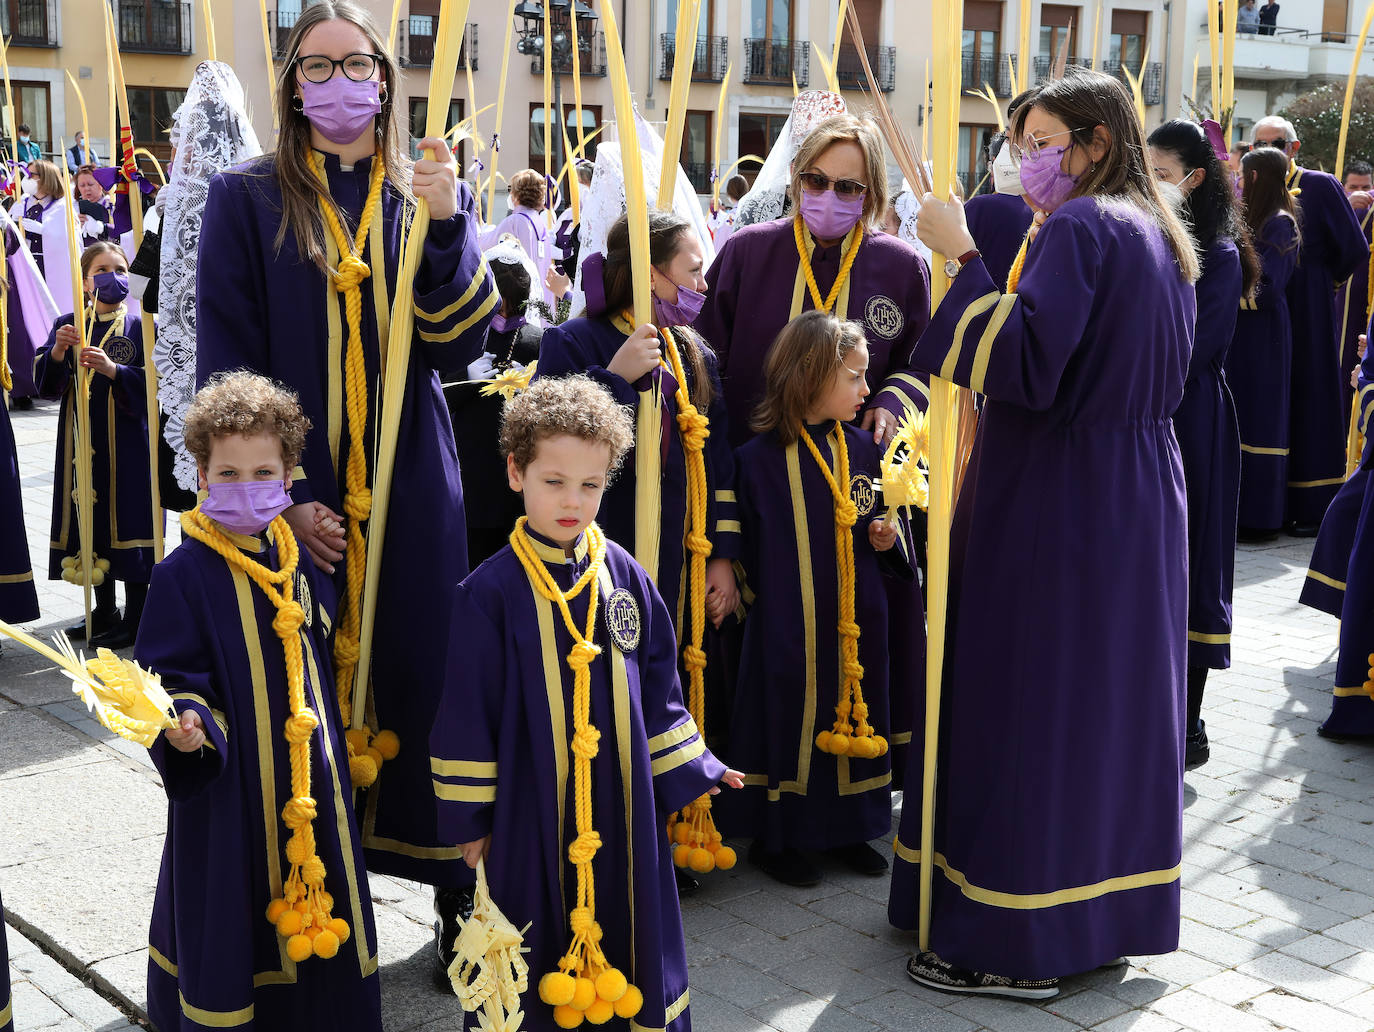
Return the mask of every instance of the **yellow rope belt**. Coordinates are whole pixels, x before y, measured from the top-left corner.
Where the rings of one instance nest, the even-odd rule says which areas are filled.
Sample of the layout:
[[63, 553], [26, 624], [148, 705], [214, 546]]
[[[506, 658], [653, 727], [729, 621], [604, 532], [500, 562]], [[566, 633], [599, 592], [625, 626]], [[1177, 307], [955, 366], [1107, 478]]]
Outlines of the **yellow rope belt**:
[[291, 797], [280, 814], [291, 834], [285, 850], [290, 866], [281, 897], [271, 900], [265, 915], [285, 939], [288, 958], [299, 963], [313, 955], [327, 959], [335, 956], [351, 932], [345, 919], [331, 917], [333, 898], [324, 888], [325, 866], [317, 854], [313, 827], [317, 804], [311, 793], [310, 740], [320, 723], [305, 698], [303, 649], [300, 630], [306, 620], [303, 608], [293, 597], [299, 550], [293, 533], [283, 517], [277, 516], [270, 525], [279, 553], [279, 569], [275, 572], [244, 555], [198, 507], [181, 517], [183, 532], [207, 545], [256, 584], [277, 610], [272, 626], [283, 645], [290, 712], [283, 732], [289, 748]]
[[1007, 294], [1016, 293], [1027, 256], [1028, 247], [1032, 236], [1032, 231], [1028, 230], [1014, 260], [1009, 272], [1006, 290]]
[[[342, 611], [335, 634], [334, 659], [336, 686], [343, 725], [352, 724], [352, 701], [359, 650], [362, 593], [366, 567], [367, 545], [363, 524], [371, 516], [372, 496], [369, 484], [365, 438], [368, 416], [368, 389], [361, 328], [362, 308], [361, 282], [372, 274], [361, 254], [382, 193], [385, 166], [380, 153], [373, 157], [368, 193], [354, 239], [348, 237], [332, 204], [320, 197], [320, 213], [340, 255], [339, 268], [328, 273], [334, 291], [343, 294], [348, 331], [344, 374], [349, 446], [345, 469], [343, 510], [347, 518], [345, 587]], [[400, 746], [393, 732], [383, 731], [373, 736], [366, 728], [351, 730], [347, 735], [351, 781], [355, 787], [371, 786], [384, 759], [394, 758]], [[312, 149], [309, 153], [310, 164], [327, 194], [328, 185], [321, 159]], [[382, 263], [385, 256], [373, 256]]]
[[[521, 517], [508, 540], [538, 595], [557, 606], [574, 644], [566, 660], [574, 675], [572, 708], [574, 733], [572, 741], [576, 837], [568, 849], [568, 858], [577, 872], [577, 904], [568, 917], [573, 936], [566, 954], [558, 961], [558, 970], [544, 975], [538, 984], [541, 1000], [554, 1008], [554, 1020], [560, 1027], [573, 1028], [585, 1020], [602, 1025], [614, 1015], [627, 1019], [638, 1013], [643, 1001], [642, 993], [617, 969], [608, 964], [599, 944], [603, 933], [595, 918], [595, 888], [592, 861], [602, 842], [592, 823], [591, 761], [599, 752], [600, 731], [590, 722], [591, 664], [602, 652], [593, 642], [597, 613], [598, 580], [605, 561], [605, 538], [595, 522], [586, 529], [590, 561], [587, 569], [566, 593], [561, 590], [536, 552], [526, 532], [527, 517]], [[585, 632], [578, 629], [567, 604], [585, 590], [589, 593]]]
[[855, 234], [849, 247], [843, 257], [840, 269], [828, 296], [823, 300], [812, 267], [810, 254], [806, 245], [804, 221], [799, 212], [794, 219], [794, 233], [800, 264], [815, 308], [828, 314], [832, 311], [843, 287], [850, 275], [863, 239], [863, 230], [859, 229]]
[[[842, 425], [837, 422], [831, 436], [836, 458], [836, 474], [832, 473], [805, 427], [800, 428], [800, 437], [816, 462], [830, 489], [833, 498], [839, 608], [839, 627], [843, 677], [836, 708], [836, 719], [831, 730], [817, 734], [816, 745], [821, 751], [837, 755], [871, 759], [887, 753], [888, 744], [882, 736], [876, 734], [868, 721], [868, 708], [863, 698], [861, 684], [864, 671], [858, 659], [859, 628], [855, 616], [855, 567], [853, 529], [857, 522], [857, 509], [848, 492], [850, 480], [849, 456]], [[851, 726], [851, 714], [856, 726]]]

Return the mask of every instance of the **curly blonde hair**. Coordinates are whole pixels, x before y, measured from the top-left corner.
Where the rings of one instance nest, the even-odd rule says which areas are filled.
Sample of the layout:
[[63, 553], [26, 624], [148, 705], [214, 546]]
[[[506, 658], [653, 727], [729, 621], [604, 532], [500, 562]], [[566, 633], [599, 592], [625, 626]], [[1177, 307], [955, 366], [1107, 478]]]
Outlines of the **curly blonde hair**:
[[295, 468], [304, 449], [306, 435], [312, 424], [302, 410], [295, 393], [267, 377], [240, 370], [215, 374], [196, 395], [185, 418], [184, 439], [187, 450], [203, 471], [208, 467], [212, 445], [215, 439], [234, 435], [253, 436], [265, 433], [277, 437], [281, 446], [283, 461], [288, 473]]
[[606, 446], [610, 449], [609, 473], [613, 475], [634, 443], [634, 425], [627, 408], [617, 403], [609, 391], [586, 375], [579, 374], [561, 378], [538, 379], [504, 406], [500, 437], [501, 454], [513, 458], [517, 468], [523, 472], [534, 459], [538, 441], [556, 436], [566, 435]]

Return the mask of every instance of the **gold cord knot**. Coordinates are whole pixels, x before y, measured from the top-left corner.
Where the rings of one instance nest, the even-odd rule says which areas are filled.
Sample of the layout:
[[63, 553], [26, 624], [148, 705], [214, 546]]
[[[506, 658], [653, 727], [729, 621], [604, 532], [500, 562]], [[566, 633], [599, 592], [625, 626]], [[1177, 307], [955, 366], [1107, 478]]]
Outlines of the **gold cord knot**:
[[575, 643], [567, 659], [568, 665], [575, 671], [588, 668], [592, 662], [601, 652], [601, 648], [586, 640]]
[[357, 637], [346, 635], [341, 632], [336, 632], [335, 647], [334, 651], [336, 663], [351, 665], [356, 665], [360, 652], [360, 646]]
[[595, 830], [589, 829], [580, 833], [569, 846], [568, 854], [570, 862], [577, 864], [590, 863], [601, 846], [601, 840], [599, 835]]
[[846, 499], [841, 502], [837, 502], [835, 506], [835, 523], [847, 529], [855, 526], [858, 517], [857, 508], [852, 500]]
[[280, 606], [273, 620], [273, 628], [280, 638], [284, 638], [298, 631], [305, 621], [304, 611], [298, 602], [293, 601]]
[[287, 827], [294, 831], [309, 824], [316, 817], [316, 803], [314, 799], [308, 796], [296, 796], [288, 801], [282, 811], [282, 818]]
[[341, 257], [337, 271], [333, 275], [332, 281], [335, 291], [341, 293], [358, 287], [362, 281], [371, 276], [371, 271], [367, 264], [355, 255], [349, 254]]
[[572, 751], [579, 759], [592, 759], [598, 754], [600, 733], [594, 726], [588, 725], [584, 728], [578, 729], [573, 736], [572, 745]]
[[307, 742], [319, 724], [318, 719], [311, 709], [306, 709], [293, 715], [287, 719], [285, 727], [285, 737], [289, 744], [298, 745]]
[[344, 501], [345, 514], [354, 521], [363, 521], [370, 518], [372, 507], [372, 491], [364, 486], [356, 491], [350, 491]]

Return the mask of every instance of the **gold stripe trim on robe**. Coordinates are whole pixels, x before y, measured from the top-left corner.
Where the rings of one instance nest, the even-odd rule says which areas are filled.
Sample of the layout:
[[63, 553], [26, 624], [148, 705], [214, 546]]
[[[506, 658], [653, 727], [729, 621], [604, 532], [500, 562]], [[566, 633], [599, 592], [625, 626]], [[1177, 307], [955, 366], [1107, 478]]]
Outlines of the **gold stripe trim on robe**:
[[996, 337], [1003, 328], [1019, 298], [1017, 293], [1009, 293], [1001, 297], [991, 318], [983, 332], [976, 348], [970, 379], [970, 387], [975, 393], [984, 394], [985, 378], [991, 355], [991, 351]]
[[673, 746], [678, 745], [699, 734], [699, 730], [694, 720], [689, 716], [687, 720], [666, 732], [649, 739], [648, 746], [648, 752], [652, 755]]
[[941, 378], [953, 381], [968, 328], [972, 321], [996, 305], [1002, 296], [995, 290], [974, 300], [964, 311], [956, 324], [951, 346], [947, 352], [939, 374]]
[[436, 780], [434, 782], [434, 789], [437, 797], [442, 800], [456, 802], [479, 804], [493, 803], [496, 799], [497, 788], [495, 784], [482, 786], [464, 785], [455, 785]]
[[431, 756], [431, 769], [433, 774], [443, 777], [460, 777], [472, 779], [496, 780], [498, 768], [497, 761], [447, 760]]
[[[431, 323], [440, 323], [471, 302], [485, 282], [489, 267], [486, 257], [484, 255], [474, 277], [458, 299], [436, 313], [428, 313], [417, 303], [413, 306], [417, 317]], [[491, 295], [499, 296], [497, 291], [493, 290]]]
[[[209, 713], [226, 741], [228, 740], [227, 716], [224, 712], [211, 706], [203, 697], [196, 693], [184, 691], [169, 693], [169, 697], [174, 701], [183, 701], [195, 703]], [[206, 744], [211, 745], [207, 738]]]
[[1315, 570], [1309, 569], [1306, 576], [1320, 583], [1331, 587], [1343, 592], [1347, 587], [1347, 583], [1343, 581], [1339, 581]]
[[0, 1009], [0, 1028], [12, 1022], [12, 998], [7, 998], [6, 1005]]
[[[936, 852], [934, 859], [935, 865], [944, 872], [949, 881], [959, 887], [962, 894], [977, 903], [1011, 910], [1037, 910], [1067, 904], [1084, 902], [1117, 892], [1169, 884], [1181, 878], [1181, 863], [1171, 868], [1109, 878], [1093, 883], [1042, 893], [1026, 894], [997, 891], [970, 884], [964, 874], [951, 867], [943, 854]], [[918, 865], [921, 861], [921, 852], [904, 844], [898, 839], [894, 839], [894, 853], [905, 862]]]
[[[806, 301], [810, 299], [806, 278], [798, 255], [792, 301], [789, 313], [789, 321], [802, 313]], [[859, 253], [836, 299], [832, 312], [838, 318], [847, 319], [850, 307], [850, 290], [853, 279], [854, 268], [863, 254], [865, 240], [859, 243]], [[839, 245], [839, 255], [843, 256], [849, 248], [853, 234], [862, 231], [862, 226], [855, 226]], [[813, 258], [816, 247], [816, 243], [809, 231], [803, 234], [809, 257]], [[833, 286], [833, 281], [821, 291], [824, 298]]]
[[817, 701], [816, 652], [816, 600], [808, 522], [799, 459], [799, 442], [794, 441], [785, 448], [785, 455], [794, 526], [794, 538], [796, 542], [802, 618], [805, 680], [796, 780], [792, 782], [781, 782], [777, 790], [770, 789], [770, 801], [774, 791], [786, 789], [804, 794], [808, 784], [815, 729]]
[[716, 525], [716, 531], [718, 534], [725, 533], [742, 533], [742, 528], [740, 520], [717, 520]]
[[237, 1027], [251, 1022], [254, 1017], [254, 1005], [251, 1004], [239, 1010], [226, 1012], [205, 1010], [189, 1004], [179, 989], [179, 998], [182, 1011], [185, 1017], [203, 1026], [215, 1028], [226, 1028]]
[[[378, 203], [374, 208], [368, 241], [368, 264], [372, 269], [371, 282], [373, 294], [374, 313], [376, 320], [380, 369], [378, 378], [382, 383], [385, 379], [389, 338], [390, 310], [389, 288], [387, 283], [385, 238], [383, 232], [383, 203]], [[380, 270], [374, 267], [372, 259], [376, 255], [381, 255]]]
[[1242, 452], [1258, 455], [1275, 456], [1287, 456], [1290, 450], [1286, 448], [1270, 448], [1247, 445], [1242, 442], [1241, 447]]
[[[549, 712], [555, 771], [557, 810], [557, 848], [560, 854], [558, 866], [560, 891], [560, 899], [566, 898], [563, 857], [565, 840], [567, 784], [569, 761], [569, 752], [562, 672], [563, 666], [557, 650], [557, 640], [554, 622], [554, 604], [539, 596], [526, 571], [536, 613]], [[536, 546], [541, 543], [531, 539]]]
[[[178, 977], [178, 967], [158, 950], [150, 943], [148, 949], [150, 959], [159, 967], [173, 977]], [[1, 1026], [4, 1021], [0, 1021]]]
[[1187, 634], [1187, 640], [1198, 644], [1221, 645], [1229, 645], [1231, 641], [1231, 633], [1211, 633], [1197, 632], [1189, 630]]
[[715, 490], [715, 499], [717, 503], [735, 503], [737, 500], [736, 492], [732, 490]]
[[689, 991], [684, 991], [680, 997], [665, 1009], [665, 1025], [657, 1028], [650, 1028], [642, 1025], [632, 1019], [630, 1023], [631, 1032], [666, 1032], [666, 1028], [687, 1009], [689, 1002]]
[[1289, 488], [1296, 488], [1300, 489], [1313, 488], [1328, 486], [1339, 485], [1345, 483], [1345, 478], [1343, 475], [1332, 478], [1326, 478], [1317, 480], [1300, 482], [1290, 481], [1285, 485]]
[[699, 737], [692, 742], [653, 760], [651, 764], [652, 775], [656, 777], [674, 770], [700, 756], [705, 752], [705, 741]]
[[894, 733], [889, 736], [889, 743], [892, 745], [903, 745], [910, 744], [913, 736], [913, 732], [908, 731]]
[[1352, 697], [1366, 695], [1366, 690], [1363, 686], [1349, 687], [1335, 686], [1332, 693], [1336, 697]]
[[447, 343], [455, 340], [492, 311], [500, 300], [500, 295], [494, 290], [468, 317], [458, 323], [450, 330], [439, 332], [431, 332], [417, 329], [417, 334], [421, 340], [430, 343]]
[[[632, 945], [635, 940], [635, 881], [633, 781], [629, 681], [625, 654], [611, 643], [602, 649], [602, 657], [609, 655], [616, 744], [620, 768], [626, 841], [626, 903], [629, 922], [629, 940]], [[609, 567], [603, 564], [598, 579], [602, 598], [608, 598], [615, 588]], [[638, 959], [632, 946], [630, 952], [630, 978], [634, 979], [637, 969]]]
[[[329, 449], [338, 485], [342, 488], [340, 444], [343, 424], [343, 333], [340, 309], [342, 295], [335, 291], [327, 277], [324, 284], [327, 324], [327, 418]], [[341, 259], [332, 234], [325, 233], [326, 261], [329, 268], [336, 269]]]
[[34, 577], [31, 568], [28, 572], [21, 574], [10, 574], [0, 575], [0, 584], [22, 583], [32, 581]]
[[880, 393], [891, 392], [901, 396], [901, 392], [897, 389], [900, 384], [911, 388], [928, 400], [930, 395], [929, 386], [914, 375], [903, 372], [897, 372], [888, 376]]

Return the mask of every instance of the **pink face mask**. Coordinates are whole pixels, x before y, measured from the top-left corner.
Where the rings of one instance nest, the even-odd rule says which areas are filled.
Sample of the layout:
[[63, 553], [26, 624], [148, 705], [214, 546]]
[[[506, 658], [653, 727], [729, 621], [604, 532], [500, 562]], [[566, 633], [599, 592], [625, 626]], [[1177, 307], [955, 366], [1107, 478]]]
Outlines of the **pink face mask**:
[[801, 194], [800, 212], [807, 227], [816, 238], [822, 240], [840, 239], [847, 235], [859, 221], [863, 213], [864, 196], [842, 197], [833, 189], [818, 193], [802, 189]]
[[372, 80], [357, 82], [340, 74], [322, 83], [301, 82], [303, 111], [313, 127], [330, 142], [341, 145], [352, 143], [364, 134], [372, 121], [380, 112], [379, 82]]
[[200, 511], [233, 533], [248, 535], [260, 533], [279, 515], [293, 503], [281, 480], [229, 482], [208, 485], [208, 497], [200, 504]]
[[1078, 182], [1078, 177], [1064, 171], [1060, 168], [1062, 157], [1070, 148], [1061, 146], [1042, 148], [1034, 154], [1023, 154], [1020, 165], [1020, 181], [1027, 197], [1035, 207], [1048, 213], [1053, 212], [1066, 201]]

